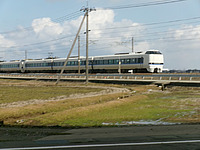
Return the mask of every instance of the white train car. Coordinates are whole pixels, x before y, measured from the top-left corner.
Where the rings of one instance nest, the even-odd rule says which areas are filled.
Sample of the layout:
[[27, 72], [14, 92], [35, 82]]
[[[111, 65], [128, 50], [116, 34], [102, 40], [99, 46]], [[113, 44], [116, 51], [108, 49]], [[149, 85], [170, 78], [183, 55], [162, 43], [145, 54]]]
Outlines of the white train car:
[[21, 61], [13, 61], [9, 62], [0, 62], [0, 71], [3, 72], [21, 72], [20, 67], [22, 63]]
[[162, 53], [158, 50], [148, 50], [150, 51], [146, 51], [144, 54], [144, 58], [145, 60], [144, 65], [148, 72], [162, 72], [164, 63], [164, 58]]
[[[94, 73], [128, 73], [131, 69], [132, 71], [133, 72], [153, 72], [155, 73], [162, 72], [163, 68], [164, 61], [162, 53], [158, 50], [149, 50], [145, 52], [133, 53], [127, 53], [105, 56], [100, 56], [90, 57], [89, 60], [89, 72]], [[62, 68], [66, 59], [65, 58], [62, 58], [58, 59], [51, 59], [29, 60], [25, 60], [13, 62], [1, 62], [0, 65], [0, 72], [59, 72]], [[65, 67], [65, 72], [71, 73], [75, 73], [78, 72], [78, 58], [76, 57], [72, 57], [74, 58], [70, 58], [66, 66]], [[81, 72], [85, 72], [86, 58], [81, 56], [80, 61], [80, 68]]]
[[154, 73], [162, 72], [163, 67], [164, 63], [164, 59], [162, 53], [158, 50], [149, 50], [145, 52], [133, 53], [127, 53], [114, 55], [108, 56], [99, 56], [92, 58], [93, 62], [93, 70], [96, 72], [119, 72], [126, 73], [132, 70], [132, 72], [156, 72]]

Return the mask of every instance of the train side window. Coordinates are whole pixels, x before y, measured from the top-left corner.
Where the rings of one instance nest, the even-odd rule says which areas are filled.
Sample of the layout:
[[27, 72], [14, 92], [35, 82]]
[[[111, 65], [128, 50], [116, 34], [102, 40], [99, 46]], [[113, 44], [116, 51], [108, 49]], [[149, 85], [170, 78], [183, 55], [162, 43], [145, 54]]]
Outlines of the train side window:
[[114, 64], [119, 64], [119, 59], [115, 59], [114, 62]]
[[125, 59], [125, 64], [130, 64], [130, 59]]
[[136, 58], [136, 63], [141, 63], [141, 58]]
[[76, 64], [75, 63], [73, 60], [71, 63], [72, 66]]
[[57, 66], [61, 66], [61, 62], [57, 62]]
[[121, 64], [125, 64], [125, 60], [123, 58], [121, 61]]
[[57, 66], [63, 66], [64, 64], [64, 62], [57, 62]]
[[143, 58], [144, 57], [140, 58], [137, 59], [138, 63], [143, 63]]
[[103, 64], [103, 60], [98, 60], [98, 62], [97, 60], [98, 64]]
[[81, 61], [81, 65], [85, 65], [86, 63], [86, 61]]
[[133, 64], [137, 62], [136, 61], [135, 58], [132, 58], [131, 60], [131, 64], [132, 62]]
[[109, 60], [109, 64], [114, 64], [114, 60]]
[[144, 58], [142, 56], [141, 58], [141, 63], [145, 62], [144, 61]]
[[89, 65], [92, 65], [93, 64], [91, 59], [89, 62]]
[[104, 64], [108, 64], [109, 61], [108, 60], [104, 60]]
[[93, 63], [95, 66], [97, 64], [97, 60], [94, 60]]

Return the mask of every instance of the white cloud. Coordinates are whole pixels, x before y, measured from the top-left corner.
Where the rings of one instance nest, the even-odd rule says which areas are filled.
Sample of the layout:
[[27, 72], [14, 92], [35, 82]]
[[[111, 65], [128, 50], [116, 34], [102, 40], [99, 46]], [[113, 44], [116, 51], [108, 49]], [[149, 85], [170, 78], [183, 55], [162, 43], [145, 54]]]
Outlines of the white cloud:
[[200, 33], [200, 25], [185, 25], [180, 28], [176, 30], [173, 31], [171, 30], [163, 36], [170, 37], [169, 39], [159, 40], [151, 42], [153, 46], [158, 48], [162, 51], [163, 51], [165, 58], [165, 66], [166, 68], [175, 69], [200, 69], [200, 63], [199, 59], [200, 53], [200, 47], [199, 43]]
[[196, 38], [200, 38], [200, 25], [195, 26], [191, 25], [186, 25], [181, 28], [182, 29], [176, 30], [174, 35], [175, 39], [182, 39], [186, 37], [188, 38], [186, 39], [191, 39], [192, 37], [192, 39]]
[[6, 47], [4, 48], [8, 47], [7, 48], [11, 47], [15, 45], [15, 42], [5, 38], [3, 35], [0, 35], [0, 43], [1, 47]]
[[[104, 10], [92, 11], [89, 16], [89, 37], [89, 55], [93, 56], [98, 55], [103, 55], [112, 54], [120, 52], [131, 52], [131, 39], [133, 36], [135, 41], [134, 48], [135, 51], [144, 51], [148, 49], [159, 49], [164, 53], [165, 59], [165, 67], [172, 69], [186, 69], [193, 68], [200, 69], [199, 57], [200, 55], [200, 46], [198, 40], [200, 37], [200, 25], [184, 25], [175, 30], [170, 29], [164, 34], [159, 35], [148, 34], [148, 26], [142, 25], [131, 20], [124, 19], [117, 22], [115, 20], [115, 14], [113, 10]], [[17, 46], [16, 48], [9, 50], [13, 53], [9, 55], [5, 55], [6, 59], [24, 59], [24, 51], [27, 50], [29, 58], [44, 58], [48, 56], [48, 52], [53, 52], [53, 56], [65, 57], [71, 46], [78, 29], [83, 16], [81, 16], [74, 20], [58, 23], [51, 20], [51, 18], [39, 18], [32, 21], [32, 25], [33, 31], [20, 27], [21, 32], [14, 32], [6, 36], [0, 35], [0, 41], [1, 47], [8, 47]], [[81, 47], [82, 55], [84, 55], [85, 45], [85, 35], [83, 34], [85, 30], [85, 22], [81, 32]], [[157, 40], [145, 40], [149, 38], [157, 38]], [[33, 44], [36, 43], [41, 43], [46, 41], [52, 41], [42, 44]], [[169, 37], [169, 39], [162, 39], [162, 37]], [[73, 55], [78, 54], [75, 49]], [[24, 45], [31, 45], [29, 46], [22, 46]], [[53, 40], [61, 38], [59, 40]]]
[[54, 36], [60, 35], [63, 31], [63, 27], [60, 27], [62, 26], [58, 23], [56, 23], [50, 20], [52, 19], [48, 18], [40, 18], [42, 19], [37, 19], [33, 20], [32, 25], [34, 32], [40, 36], [40, 37], [44, 39], [44, 38], [48, 38], [49, 36], [53, 37]]

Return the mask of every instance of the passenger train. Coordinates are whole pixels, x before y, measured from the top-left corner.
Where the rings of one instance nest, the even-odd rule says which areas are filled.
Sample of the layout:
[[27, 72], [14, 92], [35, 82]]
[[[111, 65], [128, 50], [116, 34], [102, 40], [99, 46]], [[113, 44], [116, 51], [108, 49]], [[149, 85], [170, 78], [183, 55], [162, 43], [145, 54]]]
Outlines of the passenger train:
[[[99, 56], [89, 57], [88, 62], [89, 66], [88, 64], [89, 72], [92, 73], [127, 73], [131, 71], [132, 72], [148, 72], [157, 73], [162, 72], [163, 68], [164, 61], [163, 54], [158, 50], [148, 50], [144, 52], [130, 53], [119, 53], [114, 55], [104, 56]], [[47, 58], [49, 59], [30, 60], [26, 60], [6, 62], [0, 62], [0, 72], [21, 72], [23, 73], [28, 72], [26, 73], [33, 72], [42, 72], [40, 73], [46, 72], [50, 73], [51, 72], [60, 72], [60, 71], [63, 67], [66, 58]], [[65, 67], [65, 72], [68, 73], [77, 73], [78, 71], [78, 63], [80, 60], [80, 68], [81, 73], [85, 72], [86, 61], [86, 57], [80, 57], [79, 61], [77, 57], [70, 57], [67, 64]]]

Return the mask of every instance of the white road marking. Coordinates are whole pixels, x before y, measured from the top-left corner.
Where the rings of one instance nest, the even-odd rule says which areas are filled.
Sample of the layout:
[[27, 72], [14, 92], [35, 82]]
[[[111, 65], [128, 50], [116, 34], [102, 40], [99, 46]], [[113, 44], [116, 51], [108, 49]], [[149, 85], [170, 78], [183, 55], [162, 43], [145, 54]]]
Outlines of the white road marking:
[[173, 141], [157, 142], [151, 142], [135, 143], [126, 143], [110, 144], [101, 144], [85, 145], [73, 145], [69, 146], [71, 145], [65, 146], [56, 146], [40, 147], [34, 147], [18, 148], [8, 148], [0, 149], [1, 150], [29, 150], [46, 149], [52, 149], [69, 148], [81, 148], [98, 147], [106, 147], [123, 146], [130, 146], [147, 145], [154, 145], [169, 144], [173, 144], [190, 143], [199, 143], [200, 141], [200, 140], [188, 140], [186, 141]]

